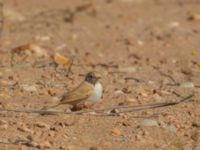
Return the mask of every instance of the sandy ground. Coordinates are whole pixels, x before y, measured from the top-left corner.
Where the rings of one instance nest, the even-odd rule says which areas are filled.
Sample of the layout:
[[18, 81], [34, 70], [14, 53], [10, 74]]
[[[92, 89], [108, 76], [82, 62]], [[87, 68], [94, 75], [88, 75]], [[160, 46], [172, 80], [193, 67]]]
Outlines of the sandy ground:
[[[75, 0], [5, 0], [4, 7], [4, 18], [3, 31], [1, 37], [0, 60], [0, 103], [1, 109], [41, 109], [49, 101], [76, 87], [84, 79], [78, 74], [84, 74], [90, 71], [99, 71], [104, 76], [101, 80], [104, 90], [102, 101], [89, 109], [95, 109], [123, 105], [136, 105], [181, 99], [173, 94], [173, 90], [184, 97], [195, 91], [195, 96], [189, 101], [173, 106], [124, 113], [114, 116], [96, 116], [91, 114], [73, 115], [43, 115], [0, 111], [0, 149], [53, 149], [76, 150], [101, 150], [105, 149], [114, 150], [170, 150], [200, 150], [200, 143], [200, 90], [200, 44], [200, 0], [194, 0]], [[68, 66], [55, 65], [53, 56], [57, 53], [70, 59], [74, 58], [70, 74], [68, 74]], [[23, 50], [13, 53], [13, 49], [24, 44], [37, 45], [31, 50]], [[66, 111], [69, 106], [61, 106], [55, 110]], [[139, 80], [125, 80], [128, 76]]]

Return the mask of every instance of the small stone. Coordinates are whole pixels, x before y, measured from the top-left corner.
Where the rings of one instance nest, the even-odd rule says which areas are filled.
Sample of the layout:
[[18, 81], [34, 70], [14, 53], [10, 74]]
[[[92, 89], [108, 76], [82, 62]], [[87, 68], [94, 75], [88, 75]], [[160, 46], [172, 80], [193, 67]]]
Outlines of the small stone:
[[109, 141], [103, 141], [103, 142], [99, 144], [103, 147], [105, 147], [105, 149], [111, 149], [112, 145], [113, 144]]
[[37, 45], [31, 44], [30, 43], [29, 48], [30, 50], [39, 57], [47, 57], [48, 55], [46, 49], [43, 48]]
[[137, 44], [141, 46], [144, 45], [144, 42], [140, 40], [139, 41], [138, 39]]
[[74, 33], [75, 34], [72, 34], [71, 38], [73, 41], [77, 40], [78, 36], [78, 35]]
[[30, 146], [36, 148], [40, 148], [42, 146], [38, 143], [33, 141], [31, 141], [25, 144], [28, 146]]
[[48, 90], [48, 94], [52, 96], [56, 96], [58, 92], [55, 88], [52, 88]]
[[144, 97], [148, 97], [148, 93], [144, 91], [142, 91], [138, 94]]
[[195, 121], [193, 123], [192, 121], [192, 126], [198, 128], [200, 128], [200, 123]]
[[30, 129], [25, 126], [20, 127], [17, 128], [19, 131], [26, 132], [33, 134], [34, 132], [34, 131]]
[[66, 44], [62, 44], [56, 47], [56, 49], [57, 51], [62, 50], [68, 46]]
[[135, 135], [135, 139], [139, 141], [145, 142], [145, 138], [149, 136], [149, 133], [147, 131], [143, 130], [139, 130], [137, 134]]
[[98, 147], [97, 146], [94, 146], [90, 147], [90, 150], [98, 150]]
[[172, 22], [171, 22], [169, 26], [171, 27], [169, 28], [175, 28], [180, 26], [180, 23], [176, 21]]
[[42, 146], [43, 144], [45, 148], [49, 148], [53, 146], [52, 145], [49, 141], [44, 141], [43, 143], [42, 141]]
[[36, 122], [35, 124], [34, 122], [34, 125], [40, 128], [45, 128], [50, 129], [50, 125], [40, 122]]
[[63, 150], [75, 150], [75, 147], [73, 146], [68, 146], [63, 148], [65, 149]]
[[121, 90], [117, 90], [115, 91], [114, 92], [114, 96], [117, 97], [124, 94], [125, 93]]
[[194, 88], [194, 84], [191, 82], [184, 82], [180, 84], [180, 87], [185, 88]]
[[120, 67], [119, 70], [121, 72], [126, 72], [131, 73], [136, 71], [136, 68], [134, 67]]
[[24, 45], [17, 47], [12, 50], [13, 52], [18, 53], [26, 52], [27, 54], [31, 54], [31, 53], [36, 55], [38, 57], [47, 57], [48, 55], [47, 51], [45, 51], [47, 50], [35, 44], [27, 44], [25, 45]]
[[187, 19], [190, 21], [200, 20], [200, 14], [191, 14]]
[[200, 137], [200, 133], [196, 131], [196, 132], [191, 135], [191, 139], [197, 142]]
[[59, 65], [68, 65], [70, 62], [69, 58], [66, 57], [58, 53], [57, 52], [54, 56], [54, 61]]
[[119, 111], [118, 109], [113, 109], [109, 112], [112, 113], [116, 114], [120, 112]]
[[166, 90], [161, 90], [160, 93], [162, 95], [171, 95], [171, 92], [170, 92]]
[[181, 72], [186, 75], [191, 75], [192, 73], [192, 69], [188, 67], [185, 67], [181, 69]]
[[150, 80], [149, 79], [148, 84], [152, 85], [156, 82]]
[[177, 132], [177, 128], [173, 125], [166, 125], [164, 128], [169, 131], [175, 133]]
[[0, 129], [7, 129], [8, 128], [8, 124], [1, 124], [0, 127]]
[[138, 101], [134, 98], [129, 98], [125, 100], [125, 103], [131, 104], [132, 103], [136, 103]]
[[3, 120], [0, 120], [0, 125], [8, 124], [7, 121]]
[[154, 100], [157, 102], [161, 102], [162, 100], [161, 96], [157, 93], [156, 92], [153, 96]]
[[34, 39], [41, 41], [50, 41], [51, 39], [51, 37], [49, 36], [42, 36], [38, 35], [34, 37], [36, 38]]
[[31, 85], [24, 84], [20, 85], [23, 90], [29, 92], [37, 92], [38, 91], [36, 85]]
[[112, 135], [116, 136], [120, 136], [121, 135], [121, 131], [117, 128], [114, 128], [112, 131]]
[[139, 124], [142, 126], [147, 126], [151, 127], [156, 126], [157, 128], [158, 124], [156, 120], [149, 119], [145, 119]]

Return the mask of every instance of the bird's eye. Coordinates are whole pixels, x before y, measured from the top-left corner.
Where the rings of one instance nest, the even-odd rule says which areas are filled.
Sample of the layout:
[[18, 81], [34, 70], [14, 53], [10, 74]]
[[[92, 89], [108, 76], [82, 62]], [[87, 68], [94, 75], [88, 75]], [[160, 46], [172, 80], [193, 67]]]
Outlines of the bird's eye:
[[93, 75], [90, 75], [90, 79], [94, 78], [93, 77]]

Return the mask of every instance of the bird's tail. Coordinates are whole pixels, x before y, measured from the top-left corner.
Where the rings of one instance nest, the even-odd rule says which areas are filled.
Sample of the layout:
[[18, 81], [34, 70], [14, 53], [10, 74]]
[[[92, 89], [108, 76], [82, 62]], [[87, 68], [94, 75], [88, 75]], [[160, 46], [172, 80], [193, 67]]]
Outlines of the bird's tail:
[[46, 102], [46, 104], [48, 104], [41, 109], [45, 110], [49, 109], [54, 108], [60, 105], [60, 100], [58, 99], [51, 99]]

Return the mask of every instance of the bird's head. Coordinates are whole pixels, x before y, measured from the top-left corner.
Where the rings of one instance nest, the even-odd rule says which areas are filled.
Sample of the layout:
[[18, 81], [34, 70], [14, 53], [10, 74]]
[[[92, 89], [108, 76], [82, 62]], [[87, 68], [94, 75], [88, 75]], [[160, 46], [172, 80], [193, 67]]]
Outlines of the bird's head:
[[101, 75], [99, 73], [95, 72], [90, 72], [86, 74], [85, 81], [86, 81], [92, 84], [96, 84], [96, 83], [101, 77]]

